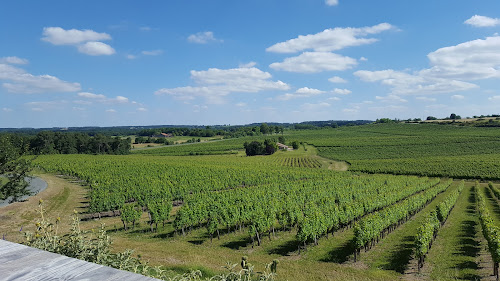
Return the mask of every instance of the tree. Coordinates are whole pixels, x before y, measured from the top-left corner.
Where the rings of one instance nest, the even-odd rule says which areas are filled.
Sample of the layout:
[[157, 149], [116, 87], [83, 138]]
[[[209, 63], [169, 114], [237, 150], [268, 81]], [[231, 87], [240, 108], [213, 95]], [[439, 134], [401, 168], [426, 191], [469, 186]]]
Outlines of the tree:
[[263, 134], [269, 134], [271, 132], [272, 134], [272, 132], [268, 124], [266, 123], [262, 123], [260, 126], [260, 132]]
[[25, 195], [30, 195], [33, 193], [28, 190], [28, 183], [26, 180], [28, 174], [31, 169], [30, 160], [26, 159], [20, 157], [24, 149], [20, 149], [15, 147], [8, 136], [0, 136], [0, 175], [3, 175], [8, 181], [4, 184], [0, 184], [0, 199], [5, 200], [10, 197], [10, 202], [15, 202]]
[[429, 116], [425, 119], [428, 120], [437, 120], [437, 118], [432, 116]]
[[244, 146], [246, 151], [246, 155], [249, 156], [260, 155], [264, 154], [265, 150], [265, 148], [262, 143], [261, 143], [257, 141], [253, 141], [250, 143], [245, 142]]

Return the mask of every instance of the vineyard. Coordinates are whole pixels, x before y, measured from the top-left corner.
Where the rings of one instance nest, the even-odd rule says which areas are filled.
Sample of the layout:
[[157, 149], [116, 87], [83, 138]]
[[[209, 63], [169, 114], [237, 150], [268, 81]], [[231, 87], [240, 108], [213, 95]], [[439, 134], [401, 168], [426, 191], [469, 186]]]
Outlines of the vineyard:
[[[206, 267], [216, 272], [227, 261], [234, 261], [246, 256], [261, 264], [273, 259], [279, 259], [282, 280], [306, 280], [304, 272], [318, 280], [395, 280], [408, 273], [415, 277], [447, 280], [489, 278], [498, 274], [500, 222], [500, 183], [482, 183], [451, 179], [476, 179], [499, 180], [500, 174], [499, 134], [495, 129], [434, 125], [368, 125], [345, 128], [285, 132], [285, 138], [304, 143], [297, 151], [281, 151], [269, 156], [245, 157], [241, 152], [244, 141], [263, 140], [264, 136], [164, 147], [138, 151], [130, 155], [41, 155], [33, 163], [41, 170], [54, 174], [68, 176], [85, 184], [87, 214], [110, 212], [112, 217], [102, 219], [119, 242], [117, 247], [137, 247], [140, 254], [157, 263], [175, 267], [181, 264]], [[349, 171], [339, 172], [328, 169], [331, 159], [349, 161]], [[476, 246], [462, 249], [465, 236], [470, 237]], [[82, 224], [94, 228], [97, 222], [91, 220]], [[222, 260], [213, 261], [212, 256], [220, 256]]]

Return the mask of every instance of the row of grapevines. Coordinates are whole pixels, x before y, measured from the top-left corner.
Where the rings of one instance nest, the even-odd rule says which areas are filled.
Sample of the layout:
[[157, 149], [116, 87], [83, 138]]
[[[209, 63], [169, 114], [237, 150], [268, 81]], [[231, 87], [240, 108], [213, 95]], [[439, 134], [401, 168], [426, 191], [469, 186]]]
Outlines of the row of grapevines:
[[488, 185], [491, 191], [494, 195], [496, 198], [500, 200], [500, 190], [496, 187], [494, 186], [492, 182], [489, 182]]
[[285, 182], [321, 178], [332, 172], [288, 167], [283, 167], [263, 157], [228, 157], [220, 156], [186, 157], [129, 156], [73, 155], [42, 155], [33, 162], [41, 168], [47, 171], [60, 173], [77, 177], [89, 183], [90, 212], [99, 212], [119, 209], [127, 202], [135, 202], [144, 207], [150, 200], [170, 201], [174, 199], [182, 200], [187, 194], [209, 191], [216, 191], [241, 187], [265, 184], [275, 182]]
[[432, 242], [435, 238], [437, 234], [439, 227], [443, 225], [456, 202], [464, 186], [464, 181], [461, 181], [457, 188], [442, 201], [436, 206], [436, 210], [431, 212], [427, 218], [422, 225], [418, 228], [417, 233], [415, 239], [415, 253], [418, 260], [418, 265], [419, 271], [423, 264], [425, 256], [432, 245]]
[[494, 274], [498, 281], [499, 275], [500, 249], [500, 229], [495, 223], [486, 205], [486, 200], [484, 196], [480, 191], [480, 187], [478, 181], [473, 189], [475, 189], [478, 205], [478, 212], [483, 234], [486, 239], [488, 244], [488, 248], [492, 258], [494, 265]]
[[301, 157], [291, 156], [288, 156], [284, 157], [277, 157], [275, 158], [278, 163], [283, 166], [298, 167], [315, 168], [319, 168], [322, 166], [320, 162], [318, 160], [311, 157]]
[[359, 254], [360, 249], [364, 247], [366, 250], [374, 244], [376, 240], [377, 240], [384, 235], [386, 231], [391, 232], [398, 224], [407, 219], [420, 210], [439, 193], [447, 189], [451, 185], [452, 181], [451, 179], [446, 182], [441, 183], [429, 189], [408, 198], [398, 203], [377, 212], [372, 213], [364, 217], [356, 223], [354, 230], [355, 235], [354, 240], [357, 254]]
[[[300, 242], [315, 241], [322, 235], [339, 228], [368, 213], [392, 204], [412, 194], [429, 188], [437, 183], [440, 179], [433, 179], [382, 175], [370, 176], [354, 176], [342, 173], [332, 173], [322, 180], [274, 183], [268, 185], [237, 189], [214, 193], [210, 192], [194, 194], [187, 197], [183, 206], [178, 212], [173, 225], [184, 233], [186, 229], [205, 225], [211, 237], [222, 229], [237, 229], [247, 225], [251, 235], [259, 244], [263, 233], [272, 231], [277, 222], [283, 228], [299, 227], [297, 238]], [[317, 228], [311, 225], [321, 225]]]

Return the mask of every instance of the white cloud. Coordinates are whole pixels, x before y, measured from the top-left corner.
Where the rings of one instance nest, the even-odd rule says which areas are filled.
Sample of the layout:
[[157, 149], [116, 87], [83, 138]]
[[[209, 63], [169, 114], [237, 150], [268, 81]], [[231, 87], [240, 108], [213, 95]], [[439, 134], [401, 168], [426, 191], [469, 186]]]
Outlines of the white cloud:
[[192, 100], [198, 97], [203, 97], [210, 103], [224, 103], [224, 97], [232, 93], [255, 93], [270, 90], [288, 90], [291, 86], [281, 81], [274, 81], [270, 80], [272, 77], [270, 73], [262, 71], [253, 67], [251, 68], [245, 68], [223, 69], [211, 68], [205, 71], [191, 71], [191, 79], [200, 86], [189, 86], [173, 88], [166, 88], [160, 89], [155, 92], [156, 95], [169, 95], [178, 100]]
[[338, 97], [330, 97], [332, 98], [328, 98], [327, 101], [338, 101], [342, 100]]
[[11, 64], [27, 64], [30, 62], [26, 59], [21, 58], [14, 56], [8, 56], [10, 57], [6, 57], [0, 58], [0, 63]]
[[368, 61], [368, 59], [364, 57], [362, 57], [358, 60], [363, 61]]
[[2, 107], [2, 111], [7, 112], [12, 112], [13, 110], [14, 109], [4, 107], [3, 109]]
[[243, 64], [239, 64], [239, 68], [251, 68], [257, 65], [257, 63], [252, 61], [251, 62]]
[[484, 16], [476, 15], [474, 15], [463, 23], [477, 27], [491, 27], [495, 26], [500, 25], [500, 19], [498, 18], [492, 18]]
[[77, 94], [80, 97], [92, 99], [106, 99], [106, 96], [105, 96], [101, 94], [95, 94], [87, 92], [81, 92]]
[[376, 99], [384, 102], [395, 103], [404, 103], [408, 102], [408, 101], [398, 96], [394, 95], [389, 95], [384, 97], [378, 96], [375, 97]]
[[45, 27], [43, 30], [43, 35], [42, 40], [49, 42], [55, 45], [76, 45], [85, 42], [91, 41], [95, 41], [110, 40], [111, 36], [106, 33], [98, 33], [92, 30], [76, 30], [78, 29], [65, 30], [60, 27]]
[[[121, 104], [128, 103], [129, 99], [125, 97], [121, 96], [117, 96], [114, 98], [109, 98], [104, 95], [100, 94], [96, 94], [87, 92], [81, 92], [77, 94], [78, 96], [84, 98], [97, 102], [101, 103], [114, 104]], [[75, 103], [82, 104], [86, 104], [93, 103], [90, 101], [82, 101], [76, 100], [78, 101], [74, 101]]]
[[109, 45], [98, 41], [110, 40], [111, 36], [106, 33], [99, 33], [92, 30], [76, 30], [78, 29], [65, 30], [60, 27], [44, 27], [42, 40], [49, 42], [55, 45], [69, 45], [76, 46], [79, 52], [85, 54], [94, 56], [103, 55], [111, 55], [116, 53], [114, 49]]
[[325, 0], [325, 4], [329, 6], [334, 6], [338, 5], [338, 0]]
[[157, 49], [158, 50], [145, 51], [147, 50], [140, 52], [144, 55], [153, 56], [157, 56], [162, 54], [163, 52], [163, 50]]
[[141, 107], [137, 109], [137, 111], [141, 112], [145, 112], [149, 111], [145, 108]]
[[332, 90], [333, 95], [334, 94], [347, 95], [352, 93], [353, 92], [347, 89], [343, 89], [335, 88], [336, 89]]
[[125, 56], [127, 57], [125, 58], [132, 60], [132, 59], [136, 59], [137, 57], [137, 56], [129, 54]]
[[115, 50], [110, 46], [104, 43], [100, 42], [96, 42], [92, 41], [93, 42], [88, 42], [82, 45], [78, 46], [78, 51], [85, 54], [94, 56], [105, 55], [111, 55], [115, 53]]
[[107, 109], [106, 112], [111, 113], [115, 113], [118, 112], [114, 109]]
[[339, 28], [328, 29], [316, 34], [300, 35], [296, 38], [283, 42], [278, 43], [267, 48], [266, 51], [280, 53], [294, 53], [309, 49], [319, 52], [326, 52], [338, 50], [348, 47], [371, 44], [379, 40], [372, 38], [366, 38], [367, 35], [376, 34], [389, 30], [394, 29], [394, 27], [387, 23], [382, 23], [374, 26], [358, 28]]
[[426, 102], [435, 102], [437, 99], [436, 98], [422, 97], [416, 97], [415, 99]]
[[193, 43], [202, 44], [206, 44], [212, 42], [222, 42], [222, 40], [216, 39], [214, 36], [213, 32], [209, 31], [205, 31], [207, 32], [199, 32], [195, 34], [190, 35], [187, 39], [189, 42]]
[[486, 79], [500, 79], [500, 36], [492, 36], [485, 39], [480, 39], [469, 41], [453, 46], [441, 48], [427, 55], [431, 65], [430, 68], [410, 73], [391, 70], [391, 69], [379, 71], [358, 71], [353, 73], [364, 81], [371, 82], [380, 82], [384, 85], [388, 86], [392, 89], [391, 93], [395, 95], [424, 94], [450, 93], [460, 91], [464, 91], [478, 88], [478, 85], [466, 81], [472, 81]]
[[441, 48], [429, 54], [428, 57], [432, 66], [430, 69], [423, 70], [421, 74], [423, 76], [448, 78], [452, 79], [477, 80], [491, 78], [500, 78], [500, 36], [495, 36], [484, 39], [479, 39], [462, 43], [455, 46]]
[[327, 80], [333, 83], [347, 83], [348, 81], [338, 76], [334, 76], [330, 78]]
[[325, 93], [326, 92], [321, 90], [305, 87], [299, 89], [294, 93], [288, 93], [279, 96], [275, 99], [280, 100], [284, 100], [282, 101], [298, 98], [306, 98], [318, 95]]
[[465, 96], [461, 95], [453, 95], [452, 94], [451, 99], [456, 100], [461, 100], [465, 99]]
[[121, 96], [118, 96], [115, 98], [107, 100], [112, 103], [128, 103], [129, 101], [129, 99], [125, 97]]
[[234, 105], [238, 107], [243, 107], [247, 106], [247, 104], [243, 102], [241, 102]]
[[500, 101], [500, 95], [496, 96], [493, 96], [488, 98], [488, 100], [492, 101], [496, 101], [494, 102], [499, 101]]
[[391, 94], [396, 95], [429, 94], [449, 93], [452, 92], [468, 90], [477, 88], [477, 85], [461, 81], [441, 78], [437, 78], [416, 74], [416, 75], [389, 69], [390, 70], [374, 71], [357, 71], [353, 74], [357, 76], [363, 81], [368, 82], [379, 82], [392, 88]]
[[325, 71], [339, 71], [349, 69], [357, 65], [357, 61], [352, 58], [328, 52], [305, 52], [300, 55], [295, 57], [287, 58], [282, 63], [273, 63], [269, 66], [276, 70], [282, 70], [290, 72], [309, 73], [315, 73]]
[[72, 92], [80, 91], [80, 84], [63, 81], [51, 75], [33, 75], [20, 68], [5, 64], [0, 64], [0, 80], [4, 80], [9, 81], [2, 84], [2, 86], [10, 92], [15, 93], [24, 93], [28, 94], [37, 93]]

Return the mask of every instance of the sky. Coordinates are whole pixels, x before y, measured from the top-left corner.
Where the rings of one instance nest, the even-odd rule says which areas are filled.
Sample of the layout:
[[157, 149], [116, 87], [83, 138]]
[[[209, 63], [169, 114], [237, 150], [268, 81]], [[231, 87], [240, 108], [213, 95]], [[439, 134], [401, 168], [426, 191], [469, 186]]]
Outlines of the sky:
[[390, 0], [260, 0], [248, 1], [210, 0], [130, 1], [126, 0], [48, 1], [5, 0], [0, 6], [0, 128], [27, 127], [123, 126], [146, 125], [234, 125], [258, 122], [296, 122], [320, 120], [374, 120], [378, 118], [424, 118], [431, 116], [442, 118], [454, 113], [463, 117], [500, 113], [500, 0], [430, 0], [412, 1]]

